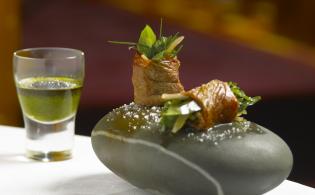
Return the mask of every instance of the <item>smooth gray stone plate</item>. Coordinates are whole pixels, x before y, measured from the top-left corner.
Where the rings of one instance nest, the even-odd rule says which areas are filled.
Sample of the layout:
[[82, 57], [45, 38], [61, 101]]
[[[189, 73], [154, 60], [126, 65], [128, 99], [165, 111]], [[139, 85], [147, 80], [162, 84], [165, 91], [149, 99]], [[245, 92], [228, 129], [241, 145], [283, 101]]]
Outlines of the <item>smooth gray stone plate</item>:
[[191, 128], [186, 128], [175, 135], [165, 132], [158, 122], [160, 115], [161, 107], [143, 107], [132, 103], [116, 109], [105, 116], [98, 122], [92, 133], [92, 145], [97, 156], [104, 164], [116, 174], [137, 187], [166, 194], [179, 195], [190, 195], [194, 194], [203, 195], [259, 195], [272, 189], [286, 179], [291, 170], [293, 162], [292, 153], [284, 141], [271, 131], [252, 122], [232, 123], [219, 125], [204, 132], [195, 133]]

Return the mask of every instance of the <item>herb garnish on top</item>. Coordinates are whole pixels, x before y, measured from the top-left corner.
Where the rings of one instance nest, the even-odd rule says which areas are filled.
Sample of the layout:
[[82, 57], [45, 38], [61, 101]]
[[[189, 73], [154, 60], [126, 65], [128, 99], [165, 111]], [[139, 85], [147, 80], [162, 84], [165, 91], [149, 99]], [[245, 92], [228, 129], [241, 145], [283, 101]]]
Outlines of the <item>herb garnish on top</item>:
[[176, 57], [178, 53], [181, 49], [184, 46], [180, 44], [183, 40], [185, 36], [179, 36], [177, 32], [175, 35], [165, 36], [162, 35], [162, 20], [161, 20], [159, 37], [158, 38], [150, 26], [148, 25], [145, 26], [140, 35], [139, 39], [137, 43], [133, 42], [110, 41], [109, 40], [110, 43], [119, 44], [130, 45], [131, 47], [129, 48], [137, 50], [140, 54], [145, 56], [147, 58], [155, 61], [159, 61], [166, 58], [172, 58]]

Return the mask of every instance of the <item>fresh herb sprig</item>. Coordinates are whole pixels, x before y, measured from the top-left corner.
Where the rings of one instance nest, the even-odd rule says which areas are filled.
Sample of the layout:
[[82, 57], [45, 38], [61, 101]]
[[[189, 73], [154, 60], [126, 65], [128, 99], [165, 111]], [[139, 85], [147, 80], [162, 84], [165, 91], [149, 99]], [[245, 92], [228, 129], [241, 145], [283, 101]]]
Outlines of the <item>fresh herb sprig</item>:
[[184, 46], [180, 43], [184, 40], [184, 36], [179, 36], [177, 32], [175, 35], [167, 36], [162, 36], [162, 19], [161, 21], [159, 33], [159, 37], [158, 38], [150, 26], [148, 25], [145, 26], [140, 35], [139, 39], [137, 43], [133, 42], [113, 41], [109, 41], [110, 43], [119, 44], [129, 45], [131, 49], [136, 49], [140, 54], [144, 55], [149, 59], [156, 61], [158, 61], [168, 57], [172, 58], [176, 56], [182, 48]]
[[243, 90], [241, 89], [240, 88], [237, 83], [229, 81], [228, 84], [230, 88], [236, 97], [239, 103], [238, 113], [237, 116], [240, 116], [244, 114], [247, 114], [247, 110], [246, 112], [247, 107], [253, 105], [258, 102], [262, 98], [259, 96], [251, 97], [247, 96]]
[[194, 101], [189, 99], [185, 100], [180, 100], [174, 99], [176, 100], [170, 100], [165, 103], [161, 114], [161, 123], [164, 127], [164, 129], [169, 130], [171, 130], [172, 133], [176, 133], [184, 126], [187, 121], [187, 120], [194, 119], [194, 113], [195, 113], [201, 110], [201, 109], [198, 104]]

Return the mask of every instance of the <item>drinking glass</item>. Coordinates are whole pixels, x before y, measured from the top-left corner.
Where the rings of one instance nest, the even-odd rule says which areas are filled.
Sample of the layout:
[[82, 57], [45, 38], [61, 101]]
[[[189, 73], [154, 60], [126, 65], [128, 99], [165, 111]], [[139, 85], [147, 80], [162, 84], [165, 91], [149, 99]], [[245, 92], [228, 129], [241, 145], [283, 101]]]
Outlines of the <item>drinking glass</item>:
[[71, 158], [71, 153], [74, 142], [74, 138], [75, 118], [83, 85], [84, 73], [84, 52], [75, 49], [61, 48], [35, 48], [25, 49], [14, 52], [13, 59], [14, 77], [20, 104], [22, 109], [26, 134], [26, 153], [27, 157], [37, 160], [44, 161], [54, 161], [63, 160]]

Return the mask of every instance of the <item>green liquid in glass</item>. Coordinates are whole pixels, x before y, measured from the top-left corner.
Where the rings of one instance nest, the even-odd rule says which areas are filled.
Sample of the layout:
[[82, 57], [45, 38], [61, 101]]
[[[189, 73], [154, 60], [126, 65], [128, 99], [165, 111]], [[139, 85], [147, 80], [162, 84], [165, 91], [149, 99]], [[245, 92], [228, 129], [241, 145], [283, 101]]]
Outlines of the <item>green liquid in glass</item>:
[[67, 119], [75, 115], [78, 105], [81, 93], [82, 87], [82, 82], [71, 78], [63, 77], [33, 77], [20, 80], [17, 85], [17, 90], [20, 103], [23, 111], [26, 116], [31, 119], [39, 122], [48, 123], [53, 123]]

